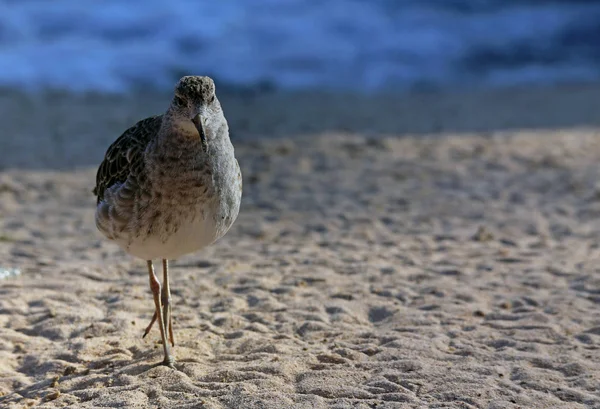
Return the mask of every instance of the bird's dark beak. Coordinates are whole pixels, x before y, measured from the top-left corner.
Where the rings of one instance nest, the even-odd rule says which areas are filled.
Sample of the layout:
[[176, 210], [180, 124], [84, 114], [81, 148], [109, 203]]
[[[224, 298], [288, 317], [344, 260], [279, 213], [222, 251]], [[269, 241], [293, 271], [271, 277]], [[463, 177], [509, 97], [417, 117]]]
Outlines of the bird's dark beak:
[[200, 114], [198, 114], [191, 119], [199, 133], [200, 137], [200, 138], [205, 139], [206, 135], [205, 136], [204, 125]]
[[192, 118], [192, 122], [193, 122], [199, 134], [202, 146], [203, 151], [206, 153], [208, 150], [207, 139], [203, 122], [200, 114], [198, 114]]

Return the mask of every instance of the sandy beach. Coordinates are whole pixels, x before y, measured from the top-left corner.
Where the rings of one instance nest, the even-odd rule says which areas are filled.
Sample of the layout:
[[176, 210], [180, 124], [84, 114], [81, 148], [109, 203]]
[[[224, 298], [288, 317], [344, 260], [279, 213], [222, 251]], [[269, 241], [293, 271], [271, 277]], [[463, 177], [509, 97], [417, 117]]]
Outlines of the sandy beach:
[[100, 235], [94, 226], [94, 173], [108, 145], [137, 119], [164, 111], [169, 95], [77, 95], [54, 93], [32, 96], [9, 90], [0, 92], [0, 268], [20, 268], [21, 275], [0, 281], [0, 408], [8, 408], [332, 408], [600, 408], [600, 86], [575, 86], [399, 96], [230, 92], [221, 97], [245, 182], [240, 216], [229, 233], [213, 247], [171, 263], [176, 370], [156, 365], [163, 358], [157, 327], [143, 340], [142, 334], [154, 311], [144, 260], [133, 259]]

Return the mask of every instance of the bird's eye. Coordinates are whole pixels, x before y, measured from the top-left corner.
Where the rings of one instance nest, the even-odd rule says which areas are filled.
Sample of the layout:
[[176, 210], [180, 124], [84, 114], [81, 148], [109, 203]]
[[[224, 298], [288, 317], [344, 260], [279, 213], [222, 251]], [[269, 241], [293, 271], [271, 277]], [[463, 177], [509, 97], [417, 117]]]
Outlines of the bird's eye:
[[181, 106], [186, 105], [186, 103], [184, 99], [178, 96], [175, 96], [174, 100], [175, 104]]
[[214, 96], [213, 94], [209, 100], [209, 104], [210, 103], [214, 102], [215, 98], [215, 94]]

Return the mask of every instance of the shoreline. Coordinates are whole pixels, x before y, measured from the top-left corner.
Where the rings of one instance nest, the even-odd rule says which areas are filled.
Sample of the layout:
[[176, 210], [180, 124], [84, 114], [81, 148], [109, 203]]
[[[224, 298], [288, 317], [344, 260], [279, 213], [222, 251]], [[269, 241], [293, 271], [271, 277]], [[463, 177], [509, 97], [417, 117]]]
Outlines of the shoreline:
[[[583, 84], [540, 87], [453, 92], [414, 93], [401, 95], [303, 92], [241, 93], [225, 92], [219, 96], [229, 122], [233, 142], [329, 133], [333, 132], [363, 133], [372, 137], [457, 134], [485, 134], [530, 129], [543, 129], [550, 130], [599, 127], [600, 120], [596, 107], [600, 97], [600, 84]], [[3, 132], [0, 136], [0, 151], [12, 153], [0, 159], [0, 169], [12, 168], [65, 169], [98, 164], [105, 148], [127, 128], [142, 118], [162, 112], [168, 104], [171, 95], [154, 93], [121, 96], [117, 95], [54, 93], [28, 94], [17, 91], [3, 90], [0, 94], [0, 110], [3, 114]]]

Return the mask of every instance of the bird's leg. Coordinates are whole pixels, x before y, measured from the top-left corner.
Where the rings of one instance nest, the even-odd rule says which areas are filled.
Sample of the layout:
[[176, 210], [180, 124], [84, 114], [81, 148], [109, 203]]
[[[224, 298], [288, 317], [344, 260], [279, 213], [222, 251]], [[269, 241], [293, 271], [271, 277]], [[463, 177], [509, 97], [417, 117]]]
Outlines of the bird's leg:
[[157, 315], [156, 310], [155, 310], [152, 318], [150, 323], [146, 328], [142, 337], [145, 338], [148, 334], [153, 326], [157, 318]]
[[169, 282], [168, 269], [168, 260], [163, 258], [163, 286], [161, 296], [162, 294], [163, 312], [163, 319], [166, 327], [167, 327], [169, 339], [173, 347], [175, 346], [172, 326], [171, 309], [171, 295]]
[[[174, 359], [170, 351], [170, 346], [167, 340], [165, 325], [161, 311], [161, 286], [159, 281], [154, 272], [152, 261], [148, 259], [147, 263], [149, 272], [150, 287], [152, 292], [156, 309], [156, 313], [160, 330], [164, 353], [164, 359], [163, 364], [173, 367]], [[150, 326], [151, 328], [152, 322]]]
[[[163, 313], [163, 322], [164, 322], [168, 332], [170, 343], [174, 348], [174, 338], [172, 326], [171, 309], [171, 302], [170, 289], [168, 277], [168, 260], [164, 259], [163, 262], [163, 284], [161, 294], [161, 298]], [[147, 336], [154, 324], [158, 316], [156, 311], [155, 311], [152, 318], [150, 324], [146, 328], [143, 335], [143, 339]], [[168, 311], [168, 317], [164, 315]]]

